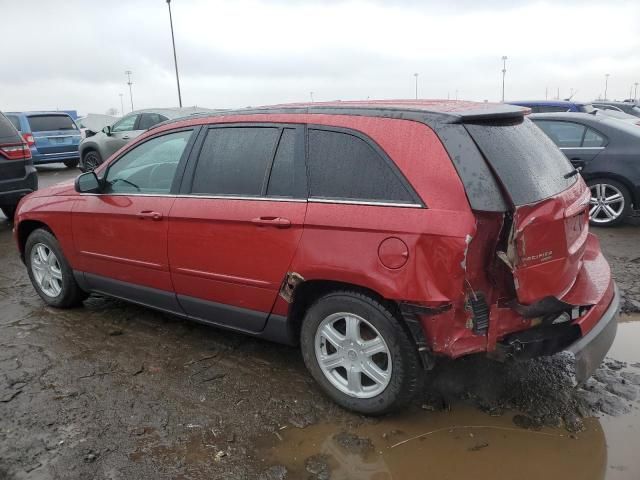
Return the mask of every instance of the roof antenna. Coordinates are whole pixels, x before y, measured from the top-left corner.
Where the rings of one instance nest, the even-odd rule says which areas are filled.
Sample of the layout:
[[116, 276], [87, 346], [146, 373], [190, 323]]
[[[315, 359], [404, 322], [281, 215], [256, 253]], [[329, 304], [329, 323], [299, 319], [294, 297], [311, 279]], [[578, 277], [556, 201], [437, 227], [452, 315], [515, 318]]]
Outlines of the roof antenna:
[[571, 101], [573, 97], [577, 94], [578, 90], [575, 90], [571, 89], [571, 94], [567, 99], [566, 97], [565, 101]]

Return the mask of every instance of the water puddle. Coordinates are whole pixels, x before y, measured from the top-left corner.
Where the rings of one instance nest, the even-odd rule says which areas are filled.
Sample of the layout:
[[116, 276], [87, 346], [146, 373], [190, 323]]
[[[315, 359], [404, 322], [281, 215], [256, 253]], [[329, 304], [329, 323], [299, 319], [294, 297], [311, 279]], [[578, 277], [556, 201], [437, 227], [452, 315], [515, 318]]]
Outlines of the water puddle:
[[[616, 417], [584, 418], [584, 429], [576, 434], [559, 427], [521, 428], [514, 423], [515, 411], [501, 411], [499, 416], [493, 416], [463, 402], [456, 402], [442, 412], [416, 409], [378, 420], [361, 418], [348, 424], [319, 424], [302, 429], [286, 426], [273, 435], [260, 438], [257, 447], [258, 458], [264, 466], [264, 471], [273, 475], [264, 478], [300, 478], [340, 480], [449, 479], [467, 478], [496, 480], [517, 478], [521, 480], [546, 479], [616, 480], [640, 478], [640, 457], [637, 452], [640, 441], [640, 410], [637, 402], [625, 402], [631, 407], [629, 413]], [[640, 361], [640, 315], [621, 317], [617, 338], [609, 357], [631, 364]], [[284, 465], [288, 473], [286, 477], [278, 476]]]

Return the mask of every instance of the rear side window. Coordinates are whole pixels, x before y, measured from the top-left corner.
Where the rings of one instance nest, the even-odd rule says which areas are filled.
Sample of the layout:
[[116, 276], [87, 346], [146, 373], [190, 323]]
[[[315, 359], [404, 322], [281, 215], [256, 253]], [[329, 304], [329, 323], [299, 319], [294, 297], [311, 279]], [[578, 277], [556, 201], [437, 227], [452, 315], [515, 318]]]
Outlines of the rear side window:
[[159, 114], [155, 113], [142, 113], [141, 116], [138, 128], [138, 130], [146, 130], [157, 124], [167, 120], [167, 118]]
[[582, 146], [586, 148], [603, 147], [606, 143], [606, 138], [591, 128], [587, 128], [584, 138]]
[[20, 131], [21, 130], [20, 125], [20, 121], [18, 117], [14, 115], [7, 115], [6, 118], [8, 118], [8, 119], [16, 130]]
[[61, 130], [77, 130], [77, 128], [71, 117], [64, 115], [38, 115], [34, 116], [29, 116], [28, 121], [32, 132], [52, 131]]
[[209, 130], [202, 146], [196, 167], [192, 187], [192, 193], [197, 194], [254, 196], [260, 196], [268, 174], [268, 169], [271, 163], [280, 134], [280, 129], [273, 127], [229, 127], [225, 128], [213, 128]]
[[332, 199], [337, 199], [407, 203], [416, 203], [413, 197], [400, 176], [368, 142], [355, 135], [348, 133], [315, 129], [310, 129], [308, 135], [308, 163], [310, 182], [310, 197]]
[[515, 121], [500, 121], [466, 124], [466, 128], [485, 157], [496, 173], [515, 206], [537, 202], [562, 192], [574, 184], [578, 180], [576, 175], [565, 178], [574, 169], [566, 157], [548, 137], [528, 119]]

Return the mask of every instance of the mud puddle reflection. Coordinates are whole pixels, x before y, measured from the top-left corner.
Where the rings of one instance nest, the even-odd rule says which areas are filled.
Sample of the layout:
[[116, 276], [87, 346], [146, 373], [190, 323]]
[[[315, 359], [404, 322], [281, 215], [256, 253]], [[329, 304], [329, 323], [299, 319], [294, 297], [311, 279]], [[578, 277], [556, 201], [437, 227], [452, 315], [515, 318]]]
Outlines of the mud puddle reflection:
[[[262, 437], [257, 444], [258, 459], [264, 466], [262, 479], [300, 478], [344, 480], [441, 479], [548, 479], [614, 480], [640, 478], [640, 457], [637, 452], [640, 441], [640, 405], [637, 400], [622, 399], [629, 411], [616, 417], [600, 413], [582, 420], [581, 431], [572, 433], [561, 426], [518, 426], [522, 417], [517, 411], [506, 409], [486, 413], [464, 401], [451, 402], [444, 411], [428, 411], [416, 408], [407, 412], [378, 420], [361, 418], [346, 424], [319, 424], [303, 429], [286, 426], [272, 436]], [[640, 315], [621, 317], [617, 339], [601, 372], [619, 377], [623, 371], [640, 376]], [[548, 387], [537, 401], [553, 403]], [[623, 384], [636, 389], [626, 380]], [[566, 395], [560, 389], [557, 396]]]

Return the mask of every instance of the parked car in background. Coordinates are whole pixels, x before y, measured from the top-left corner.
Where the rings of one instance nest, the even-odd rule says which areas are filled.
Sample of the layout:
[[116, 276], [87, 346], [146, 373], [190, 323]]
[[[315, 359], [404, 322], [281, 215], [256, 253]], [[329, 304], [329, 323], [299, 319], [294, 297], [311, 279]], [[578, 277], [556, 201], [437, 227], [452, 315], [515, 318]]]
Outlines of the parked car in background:
[[38, 186], [37, 173], [33, 165], [31, 154], [29, 147], [12, 123], [0, 111], [0, 209], [8, 219], [12, 221], [19, 200], [24, 196], [36, 190]]
[[167, 120], [202, 113], [210, 112], [213, 110], [191, 107], [185, 108], [165, 109], [167, 108], [138, 110], [124, 116], [112, 125], [108, 125], [94, 135], [86, 138], [82, 141], [79, 148], [80, 154], [80, 170], [89, 171], [94, 169], [115, 152], [148, 129], [157, 124]]
[[68, 183], [42, 190], [21, 201], [16, 217], [15, 238], [35, 290], [48, 305], [65, 308], [76, 305], [93, 292], [118, 297], [190, 319], [289, 344], [300, 344], [305, 365], [324, 391], [341, 406], [366, 414], [381, 414], [407, 405], [422, 388], [426, 369], [433, 368], [437, 359], [484, 353], [503, 360], [553, 354], [566, 349], [575, 354], [577, 380], [584, 381], [601, 362], [616, 336], [619, 295], [596, 237], [588, 232], [589, 190], [563, 154], [516, 106], [467, 102], [398, 100], [274, 106], [171, 121], [150, 129], [97, 168]]
[[75, 121], [80, 128], [83, 140], [87, 136], [91, 136], [100, 131], [107, 126], [112, 125], [120, 118], [109, 115], [101, 114], [89, 114], [85, 116], [77, 118]]
[[603, 110], [609, 110], [622, 112], [636, 117], [640, 117], [640, 107], [637, 103], [633, 102], [623, 102], [605, 101], [597, 100], [593, 102], [594, 107]]
[[63, 163], [69, 168], [77, 167], [79, 159], [78, 146], [80, 142], [81, 134], [80, 130], [70, 115], [64, 112], [7, 112], [6, 116], [20, 133], [29, 146], [34, 164]]
[[593, 226], [613, 226], [620, 223], [640, 206], [640, 127], [605, 115], [566, 113], [531, 114], [530, 119], [546, 133], [565, 154], [574, 166], [579, 169], [591, 190], [590, 220]]
[[591, 113], [594, 109], [593, 105], [588, 102], [583, 102], [563, 100], [534, 100], [530, 101], [510, 101], [509, 104], [531, 108], [532, 113], [564, 112], [576, 112]]
[[623, 112], [618, 110], [606, 109], [596, 109], [593, 113], [597, 115], [603, 115], [623, 121], [633, 125], [640, 126], [640, 118]]

